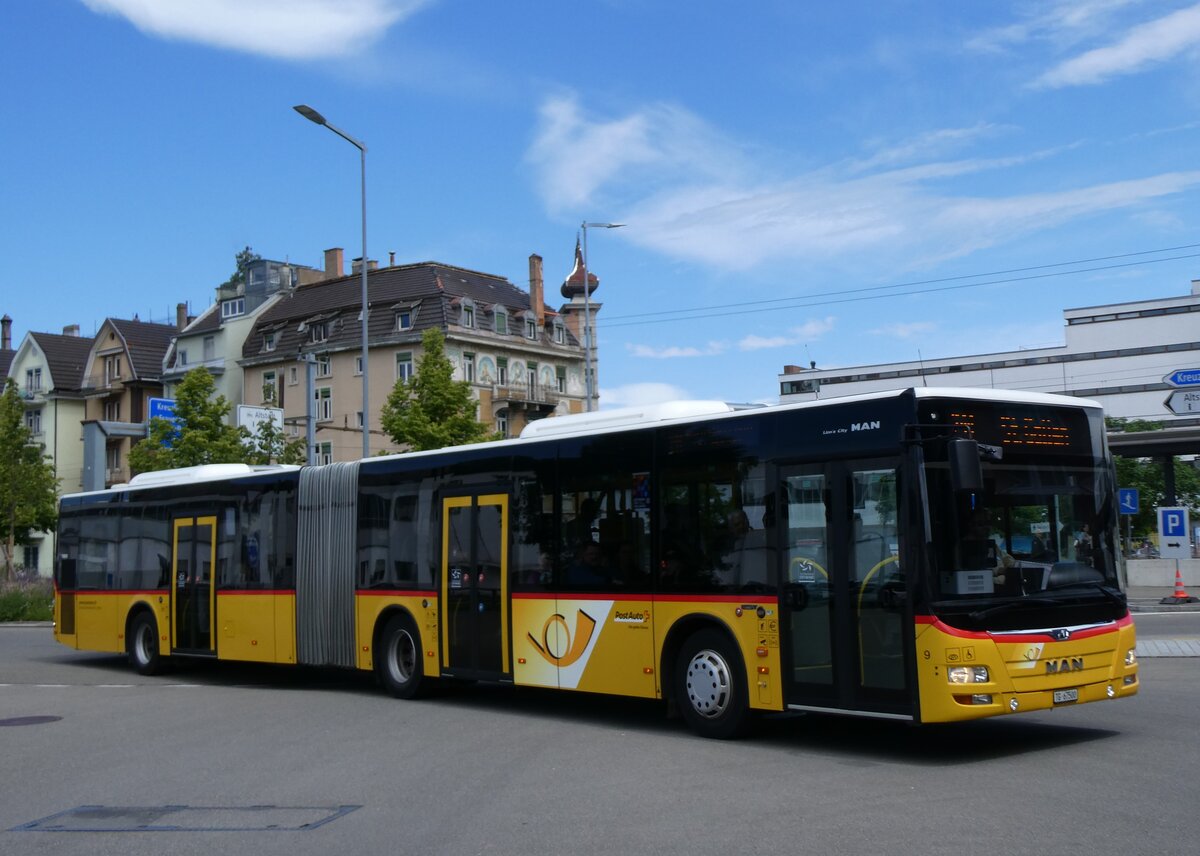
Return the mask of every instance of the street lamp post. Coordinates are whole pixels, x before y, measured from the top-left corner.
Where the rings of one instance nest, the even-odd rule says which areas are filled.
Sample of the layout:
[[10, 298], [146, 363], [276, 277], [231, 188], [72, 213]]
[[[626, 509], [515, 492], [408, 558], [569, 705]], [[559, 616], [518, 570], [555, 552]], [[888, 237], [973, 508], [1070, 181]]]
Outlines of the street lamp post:
[[590, 304], [590, 286], [588, 278], [588, 267], [587, 232], [588, 228], [614, 229], [624, 227], [623, 223], [584, 222], [581, 223], [582, 237], [583, 283], [585, 306], [584, 341], [585, 357], [585, 374], [586, 410], [590, 412], [595, 409], [595, 400], [596, 396], [593, 360], [593, 332]]
[[361, 349], [362, 371], [362, 458], [370, 457], [369, 430], [370, 411], [369, 402], [368, 325], [367, 231], [365, 164], [366, 145], [329, 123], [320, 113], [307, 105], [298, 105], [293, 108], [301, 115], [313, 122], [327, 128], [353, 145], [360, 151], [361, 174], [361, 199], [362, 253], [360, 262], [361, 282]]

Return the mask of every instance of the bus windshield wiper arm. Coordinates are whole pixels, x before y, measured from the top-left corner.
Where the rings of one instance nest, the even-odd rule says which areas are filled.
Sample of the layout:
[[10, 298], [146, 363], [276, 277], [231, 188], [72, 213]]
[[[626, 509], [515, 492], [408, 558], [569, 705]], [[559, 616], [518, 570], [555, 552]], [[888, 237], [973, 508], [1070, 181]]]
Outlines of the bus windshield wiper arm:
[[972, 612], [967, 615], [973, 621], [978, 621], [986, 617], [1010, 610], [1020, 606], [1033, 605], [1054, 605], [1060, 602], [1056, 599], [1046, 598], [1033, 598], [1028, 597], [1017, 600], [1013, 600], [985, 609]]
[[1123, 593], [1116, 591], [1101, 583], [1097, 582], [1080, 582], [1068, 586], [1064, 586], [1055, 590], [1068, 590], [1074, 588], [1089, 588], [1098, 590], [1107, 599], [1116, 605], [1123, 607], [1127, 606], [1127, 601]]

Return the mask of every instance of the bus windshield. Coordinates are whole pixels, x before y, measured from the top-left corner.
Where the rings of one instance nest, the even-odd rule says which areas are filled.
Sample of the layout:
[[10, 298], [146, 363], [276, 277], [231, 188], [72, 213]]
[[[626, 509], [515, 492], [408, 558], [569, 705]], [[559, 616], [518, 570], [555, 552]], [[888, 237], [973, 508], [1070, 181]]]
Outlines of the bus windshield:
[[[1092, 602], [1110, 608], [1124, 603], [1119, 594], [1120, 555], [1111, 477], [1105, 465], [1084, 466], [1026, 456], [1023, 463], [983, 463], [984, 489], [979, 493], [954, 493], [946, 463], [931, 463], [926, 467], [933, 546], [930, 592], [936, 610], [969, 614], [975, 626], [994, 626], [982, 618], [1005, 612], [1024, 612], [1023, 621], [1035, 608]], [[1086, 622], [1089, 616], [1081, 614], [1077, 621]], [[993, 609], [999, 602], [1008, 608]]]

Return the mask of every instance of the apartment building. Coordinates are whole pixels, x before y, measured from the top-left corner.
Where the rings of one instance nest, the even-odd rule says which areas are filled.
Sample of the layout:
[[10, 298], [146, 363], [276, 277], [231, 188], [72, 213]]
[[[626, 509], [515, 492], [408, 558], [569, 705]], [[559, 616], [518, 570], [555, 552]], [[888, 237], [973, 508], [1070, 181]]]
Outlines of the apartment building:
[[128, 454], [132, 444], [147, 435], [149, 398], [163, 396], [163, 361], [172, 339], [179, 331], [177, 326], [139, 321], [136, 317], [132, 320], [106, 318], [94, 338], [85, 363], [82, 390], [85, 402], [83, 421], [83, 490], [100, 489], [129, 480]]
[[174, 398], [177, 387], [187, 372], [202, 366], [213, 376], [216, 394], [224, 396], [231, 405], [229, 416], [230, 424], [237, 424], [237, 404], [260, 400], [260, 390], [253, 390], [247, 396], [243, 389], [244, 374], [239, 364], [247, 338], [253, 329], [258, 316], [284, 295], [299, 287], [325, 278], [325, 272], [306, 266], [266, 259], [258, 259], [248, 264], [242, 272], [241, 281], [217, 286], [215, 302], [195, 318], [184, 319], [186, 309], [182, 303], [177, 309], [179, 333], [167, 349], [162, 374], [165, 398]]
[[[25, 406], [25, 424], [34, 440], [52, 460], [61, 493], [79, 492], [83, 484], [83, 446], [80, 423], [84, 417], [85, 403], [81, 390], [85, 365], [93, 340], [81, 336], [77, 324], [64, 328], [62, 334], [28, 332], [15, 352], [7, 373], [17, 384]], [[41, 575], [48, 576], [53, 566], [55, 537], [53, 532], [36, 532], [18, 555], [24, 568], [37, 570]]]
[[[455, 378], [468, 381], [479, 404], [478, 418], [513, 436], [529, 421], [558, 413], [578, 412], [585, 408], [584, 355], [581, 339], [583, 288], [563, 288], [570, 301], [557, 312], [545, 305], [541, 256], [529, 257], [530, 289], [524, 292], [503, 277], [433, 261], [380, 268], [368, 260], [368, 334], [371, 452], [400, 451], [381, 430], [378, 414], [397, 380], [411, 378], [420, 361], [422, 333], [433, 326], [446, 336], [446, 354], [455, 366]], [[264, 403], [263, 389], [270, 389], [293, 435], [303, 437], [310, 412], [305, 361], [313, 360], [315, 376], [311, 405], [320, 462], [354, 460], [362, 455], [361, 260], [354, 260], [351, 276], [343, 276], [343, 250], [336, 248], [325, 251], [325, 281], [297, 286], [259, 314], [244, 344], [241, 361], [246, 404]], [[588, 276], [593, 291], [599, 281]]]

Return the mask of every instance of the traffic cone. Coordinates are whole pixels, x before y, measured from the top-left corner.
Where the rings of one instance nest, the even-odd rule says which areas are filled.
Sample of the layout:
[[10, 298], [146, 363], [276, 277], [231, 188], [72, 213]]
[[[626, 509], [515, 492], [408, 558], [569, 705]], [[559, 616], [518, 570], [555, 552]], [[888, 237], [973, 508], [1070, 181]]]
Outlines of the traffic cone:
[[1200, 602], [1198, 598], [1188, 595], [1184, 587], [1180, 570], [1177, 563], [1174, 590], [1173, 594], [1161, 600], [1159, 604], [1187, 604]]

